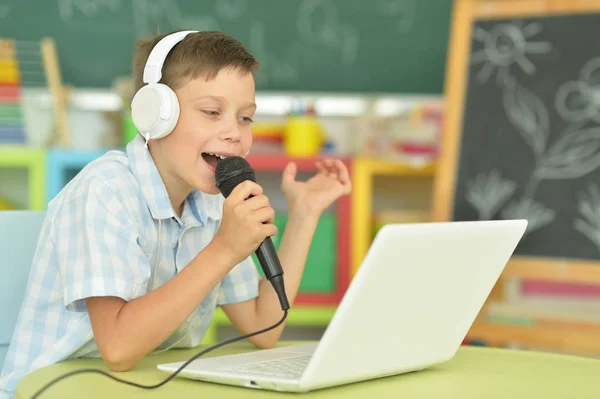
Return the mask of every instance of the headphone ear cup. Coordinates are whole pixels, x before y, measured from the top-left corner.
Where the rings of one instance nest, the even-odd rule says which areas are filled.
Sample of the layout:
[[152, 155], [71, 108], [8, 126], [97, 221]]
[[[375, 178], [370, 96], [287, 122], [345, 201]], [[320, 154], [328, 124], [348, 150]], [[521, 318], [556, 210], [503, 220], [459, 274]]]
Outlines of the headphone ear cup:
[[176, 93], [172, 89], [165, 85], [162, 86], [165, 88], [165, 95], [170, 98], [168, 102], [170, 106], [170, 116], [168, 120], [165, 120], [165, 124], [161, 138], [171, 133], [177, 124], [179, 118], [180, 112], [180, 107], [178, 99]]
[[167, 85], [152, 83], [141, 88], [135, 95], [132, 101], [131, 108], [133, 123], [141, 134], [148, 140], [161, 138], [166, 136], [173, 130], [177, 123], [179, 116], [179, 104], [176, 94]]

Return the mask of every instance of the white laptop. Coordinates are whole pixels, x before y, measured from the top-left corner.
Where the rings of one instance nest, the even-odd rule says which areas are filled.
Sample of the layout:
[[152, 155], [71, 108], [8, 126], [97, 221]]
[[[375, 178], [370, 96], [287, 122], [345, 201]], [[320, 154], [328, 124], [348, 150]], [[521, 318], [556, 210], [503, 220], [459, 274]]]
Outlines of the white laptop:
[[[240, 354], [197, 359], [182, 370], [179, 376], [197, 380], [262, 389], [292, 392], [303, 392], [360, 381], [421, 370], [445, 362], [454, 356], [525, 231], [527, 220], [509, 220], [385, 225], [378, 233], [321, 339], [315, 342]], [[169, 373], [176, 371], [184, 362], [158, 365], [159, 369]]]

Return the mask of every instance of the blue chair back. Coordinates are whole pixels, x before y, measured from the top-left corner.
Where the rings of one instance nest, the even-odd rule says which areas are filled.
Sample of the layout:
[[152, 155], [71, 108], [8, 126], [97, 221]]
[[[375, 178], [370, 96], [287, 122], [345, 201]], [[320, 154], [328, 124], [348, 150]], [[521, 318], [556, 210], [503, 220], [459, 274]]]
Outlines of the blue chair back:
[[45, 213], [41, 211], [0, 211], [0, 368], [1, 370], [13, 332], [24, 296], [31, 264], [44, 218]]

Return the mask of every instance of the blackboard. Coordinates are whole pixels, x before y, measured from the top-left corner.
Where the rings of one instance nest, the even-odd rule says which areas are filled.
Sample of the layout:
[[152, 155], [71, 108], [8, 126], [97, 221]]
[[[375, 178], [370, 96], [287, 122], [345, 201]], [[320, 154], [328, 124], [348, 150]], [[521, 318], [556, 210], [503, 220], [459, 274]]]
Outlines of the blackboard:
[[480, 20], [473, 23], [456, 184], [453, 213], [454, 220], [527, 218], [530, 227], [514, 253], [521, 255], [595, 260], [600, 259], [600, 39], [600, 13]]
[[33, 41], [47, 35], [55, 39], [64, 82], [81, 87], [110, 87], [116, 77], [131, 75], [131, 57], [136, 38], [183, 29], [208, 30], [221, 30], [238, 38], [252, 51], [263, 65], [257, 80], [257, 88], [263, 90], [331, 91], [348, 92], [441, 93], [443, 88], [451, 4], [450, 0], [144, 0], [1, 0], [0, 5], [0, 36]]

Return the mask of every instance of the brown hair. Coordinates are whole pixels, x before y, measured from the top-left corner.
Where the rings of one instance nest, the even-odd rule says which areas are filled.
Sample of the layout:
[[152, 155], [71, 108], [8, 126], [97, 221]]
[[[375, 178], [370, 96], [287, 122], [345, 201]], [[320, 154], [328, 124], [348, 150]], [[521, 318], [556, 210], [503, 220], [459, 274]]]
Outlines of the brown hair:
[[[213, 79], [223, 68], [234, 68], [246, 73], [252, 73], [260, 66], [252, 54], [246, 49], [240, 41], [224, 33], [216, 31], [203, 31], [189, 34], [171, 50], [167, 56], [163, 65], [161, 83], [165, 84], [175, 90], [189, 79], [194, 79], [203, 76], [207, 79]], [[143, 73], [146, 61], [155, 45], [168, 34], [161, 34], [149, 40], [140, 40], [133, 59], [133, 76], [136, 91], [146, 84], [143, 81]]]

